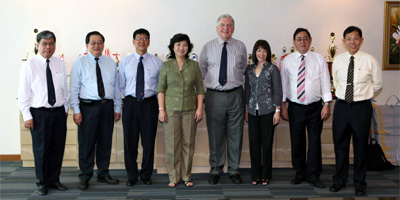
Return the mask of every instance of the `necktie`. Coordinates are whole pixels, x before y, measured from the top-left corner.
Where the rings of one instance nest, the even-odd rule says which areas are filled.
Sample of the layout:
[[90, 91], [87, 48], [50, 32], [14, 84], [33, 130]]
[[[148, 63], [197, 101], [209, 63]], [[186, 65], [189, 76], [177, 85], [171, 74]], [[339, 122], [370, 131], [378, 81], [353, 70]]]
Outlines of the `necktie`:
[[55, 92], [52, 76], [52, 74], [49, 65], [50, 60], [46, 60], [47, 64], [46, 71], [47, 89], [48, 93], [48, 103], [52, 106], [54, 105], [56, 101]]
[[96, 72], [97, 80], [98, 94], [100, 98], [101, 96], [102, 100], [105, 96], [104, 84], [103, 83], [101, 72], [98, 61], [99, 59], [100, 58], [95, 58], [96, 62]]
[[227, 42], [224, 42], [224, 44], [221, 55], [221, 62], [219, 76], [219, 82], [221, 86], [224, 86], [226, 84], [227, 80], [227, 53], [226, 46]]
[[304, 60], [305, 56], [303, 55], [302, 54], [301, 64], [298, 71], [297, 88], [297, 97], [300, 102], [304, 102], [305, 98], [306, 94], [305, 96], [305, 58]]
[[144, 95], [144, 68], [142, 60], [143, 60], [143, 57], [141, 56], [139, 61], [137, 69], [136, 86], [136, 98], [141, 99], [143, 99]]
[[347, 83], [345, 96], [345, 100], [349, 103], [353, 102], [354, 90], [353, 77], [354, 79], [354, 57], [352, 56], [351, 55], [350, 60], [349, 66], [348, 68]]

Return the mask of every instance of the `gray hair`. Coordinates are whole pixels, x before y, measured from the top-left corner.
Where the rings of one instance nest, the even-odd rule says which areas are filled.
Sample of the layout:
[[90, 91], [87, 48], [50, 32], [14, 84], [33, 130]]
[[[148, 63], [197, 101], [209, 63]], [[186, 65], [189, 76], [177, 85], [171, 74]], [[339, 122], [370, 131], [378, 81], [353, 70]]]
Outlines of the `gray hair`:
[[232, 16], [228, 14], [224, 14], [220, 16], [219, 16], [217, 20], [217, 25], [218, 25], [220, 20], [224, 18], [228, 18], [233, 22], [233, 26], [235, 26], [235, 22]]
[[38, 44], [41, 40], [42, 39], [49, 39], [53, 38], [54, 40], [54, 42], [56, 42], [56, 38], [54, 33], [50, 31], [46, 30], [41, 32], [37, 35], [37, 42]]

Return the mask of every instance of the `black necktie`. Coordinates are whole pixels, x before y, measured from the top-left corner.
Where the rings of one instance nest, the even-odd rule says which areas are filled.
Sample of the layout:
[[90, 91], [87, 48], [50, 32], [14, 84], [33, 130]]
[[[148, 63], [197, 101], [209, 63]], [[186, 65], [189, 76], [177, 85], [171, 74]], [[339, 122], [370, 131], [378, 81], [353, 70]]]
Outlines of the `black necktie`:
[[354, 57], [352, 56], [351, 55], [350, 60], [349, 66], [348, 68], [347, 83], [345, 96], [345, 100], [349, 103], [353, 102], [354, 90], [354, 85], [353, 81], [354, 75]]
[[96, 71], [97, 81], [98, 93], [99, 97], [103, 99], [105, 96], [104, 84], [103, 83], [101, 72], [98, 61], [99, 59], [100, 58], [95, 58], [96, 62]]
[[227, 53], [226, 46], [227, 42], [224, 42], [224, 45], [222, 50], [221, 59], [220, 71], [219, 78], [219, 82], [221, 86], [224, 86], [226, 84], [227, 80]]
[[139, 61], [137, 69], [136, 86], [136, 98], [141, 99], [143, 99], [144, 95], [144, 68], [142, 60], [143, 60], [143, 57], [141, 56]]
[[48, 103], [52, 106], [54, 105], [56, 101], [55, 92], [52, 76], [52, 74], [49, 65], [50, 60], [46, 60], [47, 64], [46, 71], [47, 87], [48, 95]]

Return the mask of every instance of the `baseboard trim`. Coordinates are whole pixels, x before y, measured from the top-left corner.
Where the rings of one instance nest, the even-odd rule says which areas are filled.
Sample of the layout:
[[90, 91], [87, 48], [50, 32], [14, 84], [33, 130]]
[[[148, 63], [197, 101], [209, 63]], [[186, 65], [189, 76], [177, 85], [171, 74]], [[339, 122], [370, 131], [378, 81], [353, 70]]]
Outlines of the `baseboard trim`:
[[0, 161], [21, 161], [21, 155], [17, 154], [15, 155], [0, 155]]

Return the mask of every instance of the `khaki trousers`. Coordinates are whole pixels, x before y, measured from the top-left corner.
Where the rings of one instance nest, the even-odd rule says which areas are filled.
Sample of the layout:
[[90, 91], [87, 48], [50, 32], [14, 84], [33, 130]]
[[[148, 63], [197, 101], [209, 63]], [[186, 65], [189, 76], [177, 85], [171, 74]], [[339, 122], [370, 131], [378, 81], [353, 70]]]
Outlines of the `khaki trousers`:
[[181, 179], [184, 181], [191, 181], [191, 174], [193, 158], [195, 147], [195, 139], [197, 124], [194, 118], [195, 110], [185, 111], [180, 111], [166, 110], [167, 118], [167, 122], [164, 122], [163, 124], [165, 136], [166, 158], [167, 169], [169, 174], [169, 179], [171, 183], [178, 183]]

